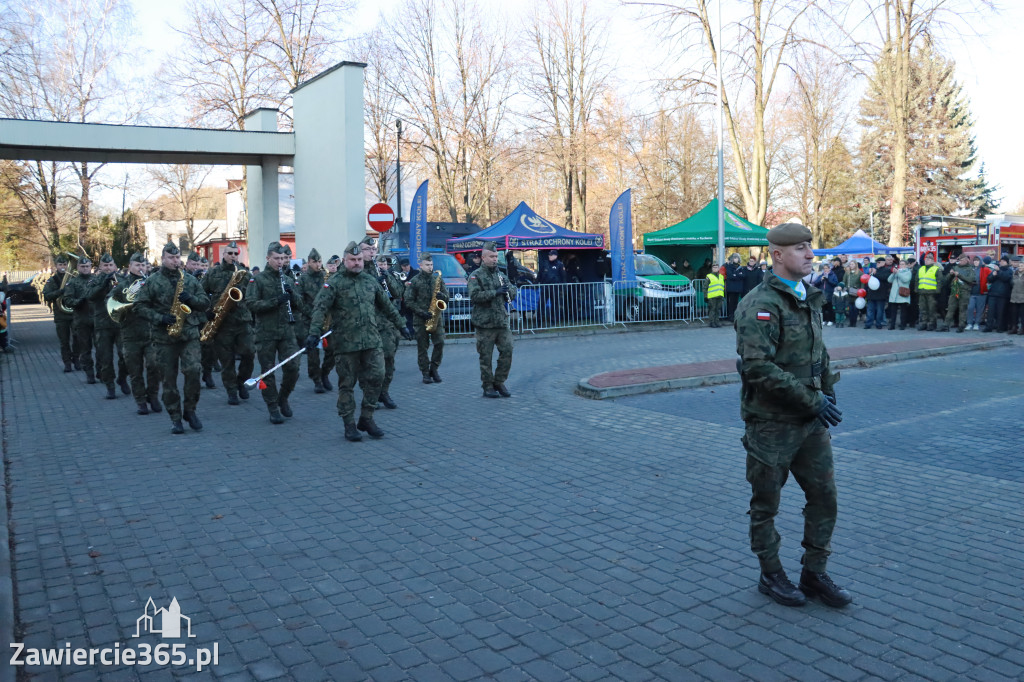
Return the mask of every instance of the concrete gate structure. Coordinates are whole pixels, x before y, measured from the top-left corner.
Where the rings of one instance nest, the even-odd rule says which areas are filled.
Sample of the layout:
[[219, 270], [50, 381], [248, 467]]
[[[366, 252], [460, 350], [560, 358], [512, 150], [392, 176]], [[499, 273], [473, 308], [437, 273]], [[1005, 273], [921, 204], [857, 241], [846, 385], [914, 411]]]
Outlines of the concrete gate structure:
[[365, 177], [363, 127], [363, 63], [342, 62], [292, 89], [294, 132], [277, 132], [277, 109], [258, 109], [246, 115], [244, 131], [0, 119], [0, 160], [170, 164], [246, 165], [247, 169], [246, 227], [250, 266], [262, 266], [267, 244], [280, 238], [278, 195], [278, 167], [291, 166], [294, 170], [296, 257], [304, 257], [314, 245], [323, 254], [339, 253], [349, 241], [361, 239], [365, 232]]

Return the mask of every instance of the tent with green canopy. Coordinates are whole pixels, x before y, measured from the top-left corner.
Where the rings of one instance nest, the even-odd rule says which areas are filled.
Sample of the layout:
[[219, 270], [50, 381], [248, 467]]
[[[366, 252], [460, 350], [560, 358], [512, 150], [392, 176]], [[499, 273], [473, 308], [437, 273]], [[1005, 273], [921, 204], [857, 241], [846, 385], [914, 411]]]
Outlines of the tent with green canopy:
[[[718, 243], [717, 199], [713, 199], [702, 209], [687, 219], [661, 230], [643, 235], [644, 250], [668, 262], [676, 261], [681, 267], [683, 259], [689, 260], [695, 271], [706, 258], [711, 258], [712, 250]], [[724, 242], [726, 247], [767, 246], [767, 229], [750, 222], [726, 208], [724, 212]]]

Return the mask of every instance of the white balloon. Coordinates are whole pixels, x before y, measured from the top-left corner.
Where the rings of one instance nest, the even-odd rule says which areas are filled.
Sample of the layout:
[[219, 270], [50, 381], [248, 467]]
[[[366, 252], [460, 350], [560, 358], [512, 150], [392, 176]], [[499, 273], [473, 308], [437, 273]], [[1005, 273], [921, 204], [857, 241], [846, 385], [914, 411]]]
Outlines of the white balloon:
[[868, 282], [868, 287], [873, 290], [877, 290], [880, 286], [880, 282], [875, 276], [871, 276]]
[[862, 297], [858, 297], [855, 302], [855, 307], [858, 309], [864, 309], [866, 306], [866, 299]]

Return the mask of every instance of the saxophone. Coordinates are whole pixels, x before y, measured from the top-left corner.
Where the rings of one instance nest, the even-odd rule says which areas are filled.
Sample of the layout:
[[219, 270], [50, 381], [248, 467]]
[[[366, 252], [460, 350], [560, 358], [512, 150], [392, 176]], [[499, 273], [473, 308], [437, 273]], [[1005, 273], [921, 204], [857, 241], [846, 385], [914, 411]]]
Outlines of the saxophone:
[[171, 306], [170, 314], [174, 316], [175, 322], [167, 328], [168, 336], [175, 338], [180, 337], [183, 331], [186, 316], [191, 313], [191, 307], [181, 303], [179, 299], [184, 287], [184, 278], [186, 273], [179, 271], [179, 280], [177, 284]]
[[435, 332], [441, 322], [442, 312], [447, 309], [447, 304], [442, 300], [438, 298], [439, 291], [442, 281], [442, 277], [439, 273], [435, 273], [434, 278], [435, 282], [433, 287], [432, 296], [428, 310], [432, 316], [425, 322], [425, 330], [430, 333]]
[[201, 343], [207, 343], [213, 339], [226, 316], [243, 297], [243, 293], [238, 286], [245, 277], [249, 276], [249, 272], [238, 266], [222, 293], [213, 307], [214, 319], [207, 322], [199, 334]]

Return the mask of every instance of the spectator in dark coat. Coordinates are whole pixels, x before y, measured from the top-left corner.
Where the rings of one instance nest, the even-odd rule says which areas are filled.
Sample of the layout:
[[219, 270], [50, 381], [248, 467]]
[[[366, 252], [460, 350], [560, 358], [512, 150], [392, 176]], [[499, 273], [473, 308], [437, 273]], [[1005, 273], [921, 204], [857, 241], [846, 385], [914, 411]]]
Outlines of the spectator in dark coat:
[[726, 264], [726, 293], [728, 318], [729, 322], [733, 322], [733, 316], [740, 299], [743, 297], [746, 278], [739, 254], [733, 254]]
[[709, 258], [707, 258], [701, 268], [697, 271], [696, 275], [696, 279], [707, 279], [707, 275], [711, 272], [712, 266], [712, 260]]
[[988, 317], [984, 331], [989, 332], [996, 331], [1005, 332], [1007, 323], [1006, 310], [1012, 289], [1013, 281], [1013, 273], [1010, 266], [1008, 257], [1004, 256], [998, 261], [998, 267], [992, 270], [987, 279], [988, 287], [987, 303], [988, 307]]
[[885, 312], [888, 302], [890, 285], [887, 278], [892, 274], [890, 257], [890, 267], [885, 267], [886, 257], [879, 256], [876, 260], [874, 269], [869, 274], [878, 280], [879, 288], [873, 289], [868, 285], [863, 286], [867, 291], [867, 312], [865, 320], [865, 329], [869, 329], [874, 325], [876, 329], [883, 329], [886, 323]]
[[756, 259], [752, 257], [750, 257], [744, 270], [744, 289], [743, 294], [744, 296], [754, 289], [758, 285], [761, 283], [764, 277], [764, 273], [760, 268]]
[[822, 267], [822, 272], [818, 284], [822, 290], [824, 302], [822, 308], [822, 317], [823, 321], [826, 326], [832, 326], [835, 321], [835, 313], [832, 302], [832, 295], [836, 286], [838, 285], [839, 279], [836, 274], [832, 269], [831, 265], [826, 263]]
[[[539, 311], [542, 317], [542, 324], [549, 326], [557, 326], [562, 318], [562, 300], [566, 293], [560, 286], [541, 286], [540, 290]], [[547, 252], [547, 261], [539, 271], [539, 283], [543, 285], [563, 285], [567, 283], [567, 274], [565, 266], [558, 258], [558, 252], [553, 249]]]

